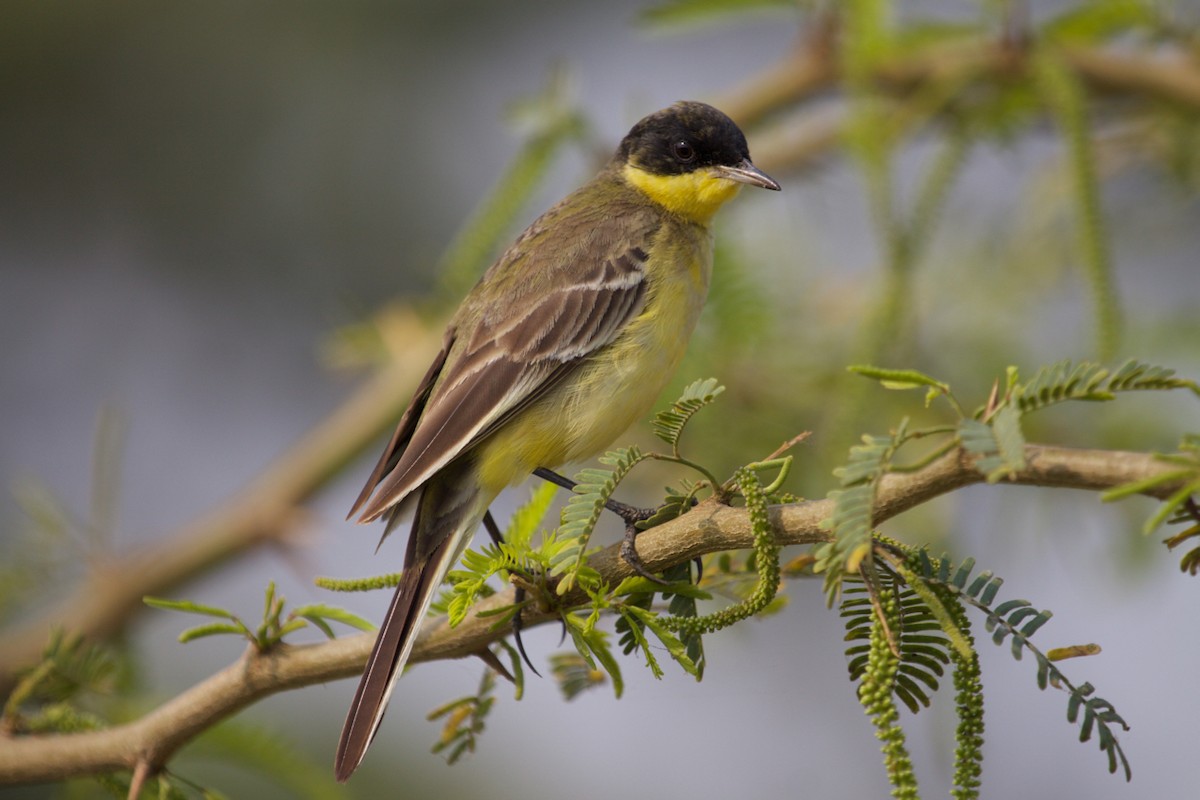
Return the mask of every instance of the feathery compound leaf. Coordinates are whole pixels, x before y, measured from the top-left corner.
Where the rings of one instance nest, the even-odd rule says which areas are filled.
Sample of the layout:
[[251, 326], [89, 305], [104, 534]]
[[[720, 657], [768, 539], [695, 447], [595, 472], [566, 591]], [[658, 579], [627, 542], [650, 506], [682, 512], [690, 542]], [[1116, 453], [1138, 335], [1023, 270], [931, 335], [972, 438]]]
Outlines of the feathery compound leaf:
[[654, 511], [653, 515], [643, 520], [639, 520], [635, 525], [640, 530], [648, 530], [675, 519], [691, 509], [695, 501], [695, 494], [701, 485], [686, 480], [681, 482], [681, 489], [666, 487], [666, 495], [663, 501]]
[[549, 482], [543, 482], [533, 490], [531, 498], [514, 512], [503, 538], [505, 542], [515, 548], [528, 548], [534, 534], [542, 523], [557, 494], [558, 487]]
[[[703, 674], [704, 655], [701, 631], [685, 630], [677, 638], [651, 609], [655, 594], [661, 591], [663, 599], [669, 601], [667, 610], [670, 617], [697, 618], [696, 599], [711, 599], [711, 595], [696, 585], [691, 584], [690, 562], [673, 566], [663, 573], [663, 579], [670, 583], [670, 588], [665, 589], [640, 576], [627, 577], [610, 593], [613, 598], [626, 598], [618, 608], [620, 614], [614, 627], [620, 638], [619, 643], [624, 654], [628, 655], [637, 650], [644, 650], [649, 645], [644, 630], [648, 627], [666, 647], [668, 652], [686, 672], [700, 680]], [[644, 652], [648, 667], [659, 678], [661, 673], [653, 653]]]
[[576, 485], [561, 515], [561, 523], [555, 535], [561, 544], [551, 559], [551, 574], [562, 576], [556, 591], [561, 597], [573, 588], [586, 558], [587, 546], [591, 534], [607, 502], [618, 485], [635, 465], [646, 458], [636, 446], [609, 452], [598, 460], [613, 468], [609, 471], [591, 468], [583, 470], [575, 476]]
[[1099, 364], [1084, 361], [1073, 367], [1069, 359], [1052, 365], [1041, 367], [1031, 381], [1013, 386], [1012, 395], [1023, 413], [1068, 400], [1103, 401], [1114, 399], [1114, 395], [1102, 385], [1111, 373]]
[[461, 569], [451, 570], [448, 576], [452, 584], [445, 607], [449, 626], [454, 627], [463, 621], [470, 609], [481, 596], [490, 595], [493, 590], [487, 583], [494, 575], [517, 566], [512, 549], [506, 545], [489, 544], [480, 551], [469, 549], [465, 551], [461, 560]]
[[[977, 579], [964, 591], [965, 581], [949, 581], [945, 558], [940, 564], [934, 564], [928, 556], [909, 558], [908, 564], [928, 583], [938, 586], [985, 613], [987, 629], [993, 632], [993, 641], [998, 645], [1011, 636], [1011, 649], [1014, 659], [1020, 660], [1024, 652], [1031, 652], [1037, 663], [1037, 685], [1043, 690], [1050, 685], [1060, 686], [1068, 691], [1068, 721], [1080, 723], [1080, 741], [1088, 741], [1094, 731], [1097, 735], [1100, 749], [1107, 754], [1110, 773], [1123, 768], [1126, 780], [1131, 780], [1131, 768], [1112, 727], [1117, 724], [1127, 731], [1128, 726], [1107, 701], [1091, 697], [1093, 690], [1089, 683], [1075, 687], [1052, 662], [1050, 658], [1029, 640], [1052, 616], [1050, 611], [1037, 611], [1027, 600], [1013, 599], [992, 607], [991, 603], [1000, 585], [1000, 579], [993, 577], [982, 583]], [[1051, 651], [1058, 658], [1062, 654]]]
[[1177, 377], [1173, 369], [1130, 360], [1111, 371], [1096, 363], [1084, 362], [1074, 365], [1069, 360], [1041, 367], [1030, 381], [1013, 386], [1011, 395], [1022, 414], [1058, 403], [1072, 400], [1089, 401], [1106, 401], [1114, 399], [1117, 392], [1134, 391], [1188, 389], [1200, 397], [1200, 384], [1194, 381]]
[[674, 452], [678, 456], [678, 443], [684, 427], [694, 414], [705, 406], [710, 404], [725, 390], [714, 377], [696, 381], [686, 387], [681, 395], [671, 408], [656, 414], [651, 424], [655, 434], [672, 447]]
[[496, 702], [493, 693], [495, 685], [495, 673], [491, 668], [485, 669], [476, 694], [452, 701], [428, 713], [427, 720], [432, 721], [445, 717], [443, 729], [431, 752], [437, 754], [446, 753], [447, 762], [453, 764], [464, 755], [475, 751], [479, 738], [485, 727], [485, 720]]
[[[1191, 540], [1200, 541], [1200, 522], [1164, 540], [1165, 545], [1171, 550]], [[1200, 543], [1198, 545], [1187, 551], [1181, 559], [1180, 566], [1181, 571], [1187, 572], [1195, 577], [1200, 571]]]
[[[32, 732], [39, 729], [52, 731], [76, 729], [71, 724], [78, 712], [67, 702], [81, 693], [92, 692], [111, 694], [121, 665], [112, 650], [105, 646], [84, 641], [82, 636], [54, 628], [43, 651], [41, 662], [22, 674], [0, 708], [0, 721], [7, 725], [21, 717], [21, 727]], [[34, 702], [41, 707], [34, 718], [22, 713], [22, 706]], [[70, 719], [57, 719], [56, 708], [62, 708]]]
[[602, 685], [606, 679], [605, 674], [576, 652], [556, 653], [550, 657], [552, 674], [566, 700], [572, 700], [586, 690]]
[[[174, 600], [145, 596], [142, 602], [152, 607], [164, 610], [170, 610], [219, 618], [224, 621], [204, 624], [182, 631], [177, 639], [181, 643], [186, 643], [213, 635], [230, 634], [242, 636], [256, 643], [256, 635], [239, 617], [227, 610], [186, 600]], [[273, 583], [267, 594], [273, 595]]]
[[1025, 468], [1026, 462], [1024, 454], [1025, 440], [1020, 424], [1020, 414], [1011, 406], [1006, 405], [993, 416], [991, 425], [998, 448], [1000, 458], [1003, 463], [1003, 475], [1009, 476]]
[[[922, 576], [936, 574], [940, 571], [922, 551], [912, 551], [883, 537], [880, 541], [887, 551], [876, 556], [875, 570], [879, 580], [878, 601], [862, 576], [848, 577], [841, 615], [846, 618], [847, 641], [859, 642], [874, 638], [880, 612], [888, 608], [887, 625], [895, 642], [894, 653], [898, 658], [893, 688], [896, 697], [914, 713], [931, 704], [930, 696], [942, 683], [947, 665], [954, 664], [956, 688], [960, 689], [960, 725], [968, 738], [960, 738], [960, 785], [969, 787], [979, 773], [982, 737], [982, 696], [978, 680], [977, 659], [962, 605], [954, 593], [937, 584], [927, 584]], [[847, 650], [851, 679], [858, 680], [868, 669], [875, 645], [856, 644]], [[958, 571], [955, 578], [965, 582], [970, 567]], [[909, 552], [903, 561], [893, 557], [900, 552]], [[955, 796], [974, 797], [970, 790]]]
[[564, 616], [568, 630], [578, 653], [592, 669], [597, 669], [597, 661], [612, 680], [615, 696], [619, 699], [623, 692], [623, 680], [620, 668], [607, 642], [608, 634], [596, 628], [595, 624], [598, 614], [594, 613], [587, 617], [572, 613]]
[[976, 458], [976, 467], [985, 475], [988, 482], [993, 483], [1012, 475], [1026, 466], [1024, 455], [1025, 441], [1021, 430], [1018, 411], [1008, 404], [1000, 408], [993, 416], [990, 424], [971, 419], [960, 420], [958, 434], [961, 445]]
[[833, 471], [845, 488], [828, 493], [835, 506], [826, 523], [834, 535], [834, 540], [815, 547], [812, 553], [816, 560], [813, 566], [814, 572], [826, 572], [824, 585], [828, 606], [833, 605], [845, 575], [856, 571], [870, 553], [874, 501], [878, 483], [886, 473], [895, 452], [907, 439], [907, 417], [890, 437], [862, 436], [863, 444], [851, 447], [849, 463]]
[[669, 654], [685, 671], [694, 676], [699, 677], [698, 667], [689, 656], [685, 644], [665, 627], [657, 616], [649, 610], [635, 605], [626, 605], [620, 612], [627, 625], [626, 629], [647, 661], [647, 665], [655, 677], [661, 679], [664, 674], [645, 636], [644, 630], [649, 630], [658, 638]]

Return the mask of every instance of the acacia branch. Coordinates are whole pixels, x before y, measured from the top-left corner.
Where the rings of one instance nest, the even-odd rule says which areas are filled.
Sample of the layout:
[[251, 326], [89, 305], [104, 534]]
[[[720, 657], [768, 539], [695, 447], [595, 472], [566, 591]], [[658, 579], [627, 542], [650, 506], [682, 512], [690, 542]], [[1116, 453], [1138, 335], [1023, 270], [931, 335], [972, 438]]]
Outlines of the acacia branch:
[[[375, 634], [361, 634], [319, 644], [282, 645], [265, 654], [250, 649], [234, 663], [133, 722], [94, 732], [0, 738], [0, 785], [41, 782], [133, 769], [143, 763], [161, 769], [177, 750], [208, 729], [260, 699], [279, 692], [359, 674], [371, 648]], [[1099, 491], [1165, 473], [1173, 468], [1151, 454], [1026, 445], [1027, 466], [1004, 483]], [[707, 501], [680, 518], [640, 534], [637, 547], [646, 567], [657, 572], [710, 553], [751, 547], [753, 535], [747, 511]], [[941, 495], [986, 480], [969, 455], [958, 449], [911, 473], [886, 475], [879, 486], [874, 516], [877, 524]], [[509, 634], [509, 628], [493, 629], [494, 618], [475, 613], [451, 630], [444, 622], [424, 631], [414, 647], [411, 663], [472, 656]], [[832, 501], [820, 500], [771, 507], [771, 519], [778, 545], [810, 544], [828, 539], [820, 523], [831, 514]], [[615, 544], [594, 555], [589, 562], [611, 586], [632, 574]], [[513, 591], [499, 592], [476, 605], [476, 613], [497, 609], [513, 603]], [[528, 626], [558, 618], [555, 613], [528, 610], [523, 619]], [[1179, 487], [1165, 484], [1150, 492], [1164, 498]], [[579, 594], [565, 598], [567, 605], [585, 600]]]
[[0, 633], [0, 697], [12, 689], [17, 671], [38, 662], [52, 631], [58, 628], [94, 641], [112, 637], [121, 631], [135, 612], [143, 608], [142, 597], [162, 593], [186, 580], [205, 573], [256, 546], [286, 542], [304, 517], [300, 506], [396, 420], [423, 370], [436, 340], [415, 330], [406, 356], [392, 360], [322, 422], [292, 446], [234, 498], [151, 545], [93, 563], [75, 588], [39, 617]]
[[[801, 38], [783, 58], [713, 99], [714, 103], [745, 129], [754, 129], [755, 163], [770, 171], [805, 165], [841, 146], [843, 123], [839, 114], [827, 108], [810, 109], [770, 124], [784, 112], [798, 110], [817, 97], [835, 92], [842, 77], [836, 21], [831, 15], [820, 18], [810, 35]], [[901, 100], [918, 95], [930, 85], [961, 85], [961, 93], [979, 84], [1021, 80], [1029, 70], [1034, 48], [1017, 46], [998, 37], [980, 37], [946, 42], [879, 63], [871, 77], [876, 90]], [[1200, 63], [1188, 54], [1161, 47], [1141, 51], [1091, 46], [1070, 46], [1057, 49], [1066, 66], [1094, 92], [1115, 96], [1150, 99], [1200, 111]]]

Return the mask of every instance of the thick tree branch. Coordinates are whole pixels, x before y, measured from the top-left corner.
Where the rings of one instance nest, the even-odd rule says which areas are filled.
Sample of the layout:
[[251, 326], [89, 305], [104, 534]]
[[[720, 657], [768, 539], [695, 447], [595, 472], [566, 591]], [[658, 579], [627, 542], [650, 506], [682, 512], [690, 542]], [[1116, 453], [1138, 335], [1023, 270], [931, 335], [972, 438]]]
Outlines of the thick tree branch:
[[[262, 698], [281, 691], [352, 676], [361, 671], [373, 642], [374, 634], [362, 634], [320, 644], [284, 646], [264, 655], [249, 650], [236, 662], [136, 721], [97, 732], [0, 739], [0, 785], [60, 780], [68, 777], [134, 769], [140, 762], [160, 767], [181, 747], [212, 726]], [[1091, 490], [1105, 489], [1168, 472], [1172, 467], [1149, 454], [1027, 445], [1027, 467], [1005, 483]], [[643, 533], [637, 545], [646, 567], [657, 571], [708, 553], [751, 547], [752, 535], [746, 510], [705, 502], [677, 520]], [[876, 508], [877, 524], [941, 495], [985, 479], [964, 452], [952, 451], [914, 473], [887, 475], [880, 486]], [[472, 615], [453, 630], [444, 624], [429, 628], [416, 644], [411, 662], [472, 656], [509, 632], [491, 629], [495, 619]], [[771, 514], [780, 545], [815, 543], [828, 538], [819, 523], [831, 513], [831, 501], [820, 500], [773, 507]], [[589, 563], [613, 585], [632, 572], [619, 556], [617, 544], [596, 554]], [[512, 590], [498, 593], [479, 604], [477, 612], [512, 604]], [[555, 618], [552, 612], [530, 612], [524, 619], [529, 626]], [[1164, 484], [1155, 494], [1164, 497], [1177, 487]]]

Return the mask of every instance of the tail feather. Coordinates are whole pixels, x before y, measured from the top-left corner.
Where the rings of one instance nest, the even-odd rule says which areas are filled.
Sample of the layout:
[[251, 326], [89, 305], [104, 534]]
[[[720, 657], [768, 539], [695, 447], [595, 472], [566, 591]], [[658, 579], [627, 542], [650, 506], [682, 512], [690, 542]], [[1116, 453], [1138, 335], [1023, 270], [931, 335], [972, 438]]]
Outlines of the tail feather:
[[479, 508], [477, 488], [470, 483], [455, 482], [447, 486], [425, 486], [413, 524], [405, 567], [348, 712], [335, 757], [335, 776], [340, 783], [346, 781], [360, 764], [381, 722], [396, 681], [410, 655], [422, 622], [444, 578], [465, 548], [487, 504]]
[[[348, 712], [335, 757], [335, 773], [338, 781], [345, 782], [360, 764], [382, 720], [391, 692], [415, 642], [420, 622], [444, 575], [434, 575], [441, 571], [428, 569], [427, 563], [407, 568], [403, 573]], [[446, 542], [431, 558], [442, 556], [450, 542]]]

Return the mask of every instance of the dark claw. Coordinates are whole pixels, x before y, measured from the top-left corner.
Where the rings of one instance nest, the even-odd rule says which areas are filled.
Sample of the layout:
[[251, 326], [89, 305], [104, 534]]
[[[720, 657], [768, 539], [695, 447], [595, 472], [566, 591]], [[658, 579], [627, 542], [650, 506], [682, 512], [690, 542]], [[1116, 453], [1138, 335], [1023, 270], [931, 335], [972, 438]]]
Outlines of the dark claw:
[[[625, 537], [620, 549], [620, 555], [636, 574], [661, 586], [670, 586], [669, 582], [665, 581], [645, 568], [636, 550], [635, 539], [639, 532], [636, 527], [637, 523], [650, 518], [657, 512], [657, 508], [640, 508], [610, 499], [604, 504], [606, 508], [621, 517], [625, 524]], [[540, 467], [534, 470], [533, 474], [568, 490], [573, 490], [577, 483], [551, 470]]]
[[523, 627], [522, 612], [522, 605], [526, 598], [526, 591], [522, 586], [516, 586], [514, 594], [516, 608], [512, 620], [512, 629], [514, 640], [521, 658], [532, 672], [540, 678], [541, 674], [536, 668], [525, 650], [521, 636], [521, 631]]
[[[533, 664], [524, 647], [521, 632], [523, 628], [522, 611], [522, 605], [526, 598], [526, 591], [522, 586], [516, 586], [514, 594], [514, 600], [516, 607], [512, 620], [513, 637], [518, 651], [522, 659], [532, 672], [540, 678], [541, 674]], [[489, 510], [484, 513], [483, 524], [493, 542], [497, 544], [502, 543], [503, 538], [500, 530]]]

